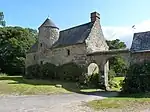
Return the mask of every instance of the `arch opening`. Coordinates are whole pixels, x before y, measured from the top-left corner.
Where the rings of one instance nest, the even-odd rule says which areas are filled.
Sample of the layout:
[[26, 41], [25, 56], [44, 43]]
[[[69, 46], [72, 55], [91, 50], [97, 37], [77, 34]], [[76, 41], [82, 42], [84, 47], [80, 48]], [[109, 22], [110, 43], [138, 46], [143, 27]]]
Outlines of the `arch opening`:
[[90, 63], [88, 66], [88, 75], [91, 76], [93, 74], [99, 74], [99, 66], [95, 63]]
[[127, 67], [128, 69], [128, 64], [125, 58], [119, 55], [117, 55], [112, 57], [111, 57], [107, 59], [109, 62], [109, 69], [112, 73], [112, 71], [116, 74], [114, 75], [120, 77], [121, 75], [121, 77], [126, 75]]

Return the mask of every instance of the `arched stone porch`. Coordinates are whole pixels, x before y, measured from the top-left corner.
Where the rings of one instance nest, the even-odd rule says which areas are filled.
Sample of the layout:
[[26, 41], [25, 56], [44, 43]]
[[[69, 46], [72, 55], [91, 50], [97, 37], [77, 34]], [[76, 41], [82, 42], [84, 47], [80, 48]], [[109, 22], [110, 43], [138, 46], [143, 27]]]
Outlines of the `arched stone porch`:
[[86, 63], [87, 63], [88, 66], [90, 63], [96, 63], [99, 67], [99, 75], [100, 73], [99, 77], [99, 81], [100, 85], [101, 85], [105, 88], [103, 89], [107, 89], [108, 87], [108, 79], [109, 63], [109, 59], [118, 55], [119, 55], [125, 59], [127, 64], [130, 65], [130, 53], [128, 49], [124, 49], [126, 50], [111, 50], [107, 51], [95, 52], [88, 54], [87, 55], [88, 59]]

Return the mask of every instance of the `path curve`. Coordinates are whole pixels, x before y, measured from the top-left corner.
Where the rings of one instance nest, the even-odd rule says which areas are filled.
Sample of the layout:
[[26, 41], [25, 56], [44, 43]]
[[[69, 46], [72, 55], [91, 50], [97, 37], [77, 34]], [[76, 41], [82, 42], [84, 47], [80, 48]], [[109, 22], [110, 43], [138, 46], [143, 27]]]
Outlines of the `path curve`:
[[91, 100], [98, 99], [102, 99], [108, 97], [115, 96], [118, 94], [114, 93], [107, 93], [103, 92], [105, 93], [98, 93], [89, 95], [83, 94], [76, 94], [78, 93], [69, 94], [51, 95], [47, 95], [23, 96], [1, 96], [0, 99], [0, 112], [89, 112], [93, 111], [87, 108], [85, 110], [81, 110], [84, 108], [81, 106], [79, 108], [79, 105], [83, 102], [85, 102]]

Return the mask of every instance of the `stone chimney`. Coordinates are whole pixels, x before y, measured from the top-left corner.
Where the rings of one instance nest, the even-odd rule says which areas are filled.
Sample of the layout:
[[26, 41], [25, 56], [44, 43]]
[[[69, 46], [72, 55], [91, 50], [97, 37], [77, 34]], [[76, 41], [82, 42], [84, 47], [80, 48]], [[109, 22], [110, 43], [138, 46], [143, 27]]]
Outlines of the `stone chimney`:
[[100, 14], [96, 12], [92, 12], [91, 15], [91, 22], [99, 21], [100, 19]]

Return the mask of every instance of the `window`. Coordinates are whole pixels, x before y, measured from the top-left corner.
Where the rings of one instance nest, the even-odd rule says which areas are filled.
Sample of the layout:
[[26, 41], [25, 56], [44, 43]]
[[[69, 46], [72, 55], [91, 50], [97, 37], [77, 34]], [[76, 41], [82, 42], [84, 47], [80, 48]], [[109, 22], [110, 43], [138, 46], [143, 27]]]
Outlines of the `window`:
[[43, 61], [40, 61], [41, 66], [43, 63]]
[[70, 50], [68, 48], [67, 50], [67, 54], [69, 57], [70, 53]]
[[42, 47], [42, 43], [40, 43], [41, 48]]
[[34, 59], [35, 61], [36, 57], [34, 54]]

